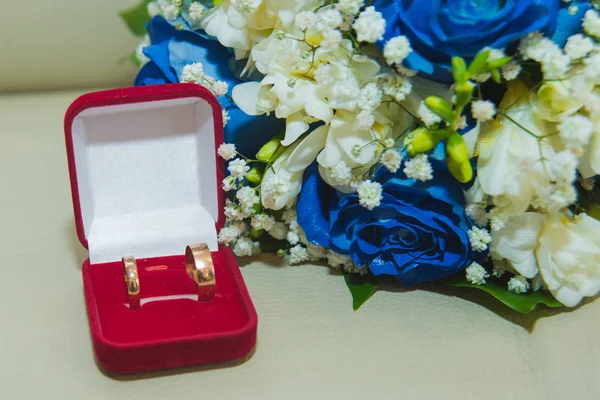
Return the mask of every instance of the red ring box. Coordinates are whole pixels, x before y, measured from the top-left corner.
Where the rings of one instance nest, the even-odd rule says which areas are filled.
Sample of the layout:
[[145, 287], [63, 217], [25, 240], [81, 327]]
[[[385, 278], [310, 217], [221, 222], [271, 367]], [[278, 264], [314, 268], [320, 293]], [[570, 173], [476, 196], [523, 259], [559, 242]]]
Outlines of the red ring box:
[[[133, 373], [223, 362], [242, 358], [252, 351], [256, 343], [257, 315], [234, 256], [228, 248], [217, 245], [217, 232], [224, 224], [224, 192], [218, 187], [224, 176], [224, 161], [217, 157], [216, 150], [223, 141], [222, 111], [216, 98], [206, 88], [193, 84], [177, 84], [126, 88], [86, 94], [75, 100], [65, 115], [65, 135], [77, 234], [80, 241], [89, 252], [89, 258], [83, 265], [84, 290], [95, 355], [101, 366], [115, 373]], [[186, 274], [184, 253], [187, 245], [202, 242], [208, 244], [213, 257], [217, 286], [214, 301], [198, 302], [196, 283]], [[134, 311], [129, 306], [121, 258], [131, 254], [137, 259], [142, 307]]]

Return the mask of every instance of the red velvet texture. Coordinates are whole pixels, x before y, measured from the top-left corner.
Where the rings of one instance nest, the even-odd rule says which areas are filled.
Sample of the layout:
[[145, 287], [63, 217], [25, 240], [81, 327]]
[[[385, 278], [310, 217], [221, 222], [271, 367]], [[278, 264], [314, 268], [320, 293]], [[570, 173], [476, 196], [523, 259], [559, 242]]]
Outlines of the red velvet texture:
[[[79, 240], [87, 250], [88, 244], [83, 224], [81, 212], [78, 177], [75, 160], [72, 127], [75, 117], [86, 109], [113, 105], [139, 103], [191, 97], [204, 99], [212, 106], [215, 134], [215, 155], [218, 148], [224, 141], [222, 110], [218, 101], [209, 90], [199, 85], [190, 83], [132, 87], [88, 93], [81, 96], [72, 103], [66, 112], [64, 125], [66, 146], [77, 235]], [[217, 187], [219, 207], [219, 214], [216, 226], [218, 231], [225, 225], [224, 209], [225, 205], [225, 195], [221, 188]], [[216, 155], [217, 169], [217, 181], [219, 185], [225, 177], [225, 164], [223, 159]]]
[[[197, 302], [197, 285], [186, 273], [183, 248], [180, 256], [174, 256], [137, 260], [143, 306], [137, 310], [129, 309], [122, 263], [118, 262], [91, 265], [88, 259], [83, 266], [83, 280], [87, 309], [95, 354], [100, 365], [113, 372], [125, 374], [223, 362], [242, 358], [251, 352], [256, 343], [257, 315], [239, 269], [236, 259], [228, 248], [220, 247], [218, 252], [212, 253], [217, 284], [215, 299], [209, 302]], [[65, 115], [65, 135], [77, 235], [83, 246], [88, 247], [81, 216], [79, 189], [72, 135], [73, 120], [79, 113], [88, 108], [190, 97], [202, 98], [212, 105], [215, 124], [216, 148], [223, 142], [223, 127], [221, 110], [217, 100], [207, 89], [195, 84], [175, 84], [117, 89], [86, 94], [74, 101]], [[216, 225], [218, 230], [224, 225], [225, 219], [223, 213], [225, 198], [223, 191], [215, 187], [218, 192], [220, 214]], [[217, 157], [217, 183], [224, 179], [224, 161]], [[166, 296], [187, 296], [195, 299], [155, 299]]]
[[[142, 302], [142, 306], [136, 310], [129, 308], [122, 262], [90, 265], [88, 260], [83, 267], [84, 289], [95, 352], [99, 363], [107, 369], [119, 373], [132, 373], [195, 365], [209, 364], [238, 359], [251, 352], [256, 342], [257, 317], [234, 256], [228, 248], [220, 248], [219, 252], [212, 253], [217, 283], [216, 297], [210, 302], [197, 301], [197, 286], [186, 272], [184, 255], [137, 260]], [[188, 296], [194, 298], [156, 299], [164, 296]]]

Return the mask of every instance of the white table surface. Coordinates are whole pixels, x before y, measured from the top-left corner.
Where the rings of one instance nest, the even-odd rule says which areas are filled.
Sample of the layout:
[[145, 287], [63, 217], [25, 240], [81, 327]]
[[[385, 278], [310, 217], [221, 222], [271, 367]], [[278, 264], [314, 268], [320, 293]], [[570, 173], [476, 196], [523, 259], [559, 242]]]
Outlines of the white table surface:
[[259, 315], [258, 345], [252, 357], [243, 364], [212, 369], [191, 369], [170, 373], [117, 378], [104, 375], [94, 362], [85, 310], [80, 271], [87, 254], [75, 237], [63, 136], [62, 119], [67, 106], [81, 91], [0, 96], [0, 399], [111, 399], [173, 400], [178, 399], [391, 399], [600, 399], [600, 300], [570, 312], [554, 313], [542, 310], [524, 318], [495, 306], [494, 312], [484, 306], [452, 295], [443, 289], [411, 291], [398, 289], [380, 292], [358, 312], [352, 311], [350, 297], [342, 279], [320, 266], [287, 267], [279, 265], [279, 259], [266, 256], [257, 261], [241, 261], [242, 271]]

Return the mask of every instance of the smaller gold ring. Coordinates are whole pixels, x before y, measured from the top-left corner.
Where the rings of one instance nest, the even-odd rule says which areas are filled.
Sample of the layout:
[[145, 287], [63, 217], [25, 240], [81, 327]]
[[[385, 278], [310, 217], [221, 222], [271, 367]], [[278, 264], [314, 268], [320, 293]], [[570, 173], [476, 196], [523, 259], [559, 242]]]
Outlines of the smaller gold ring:
[[135, 258], [131, 256], [127, 256], [122, 258], [125, 280], [127, 289], [130, 308], [135, 309], [139, 309], [141, 300], [140, 293], [140, 288], [137, 265]]
[[190, 245], [186, 247], [185, 255], [186, 259], [186, 269], [189, 276], [195, 281], [198, 286], [198, 301], [210, 301], [215, 297], [216, 289], [216, 283], [215, 274], [212, 256], [207, 245], [203, 243], [200, 244]]

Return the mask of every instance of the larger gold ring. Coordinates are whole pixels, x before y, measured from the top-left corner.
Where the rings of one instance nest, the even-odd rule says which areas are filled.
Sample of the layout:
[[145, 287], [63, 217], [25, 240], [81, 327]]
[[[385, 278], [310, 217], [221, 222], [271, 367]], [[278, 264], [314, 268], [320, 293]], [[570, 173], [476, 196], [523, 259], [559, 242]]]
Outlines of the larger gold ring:
[[190, 245], [186, 247], [185, 258], [186, 256], [186, 268], [188, 275], [198, 284], [198, 301], [210, 301], [215, 297], [216, 289], [216, 283], [214, 267], [211, 253], [207, 245], [203, 243], [200, 244]]
[[137, 265], [135, 258], [131, 256], [127, 256], [122, 258], [125, 280], [127, 288], [129, 304], [131, 309], [139, 309], [141, 300], [140, 293], [140, 288]]

